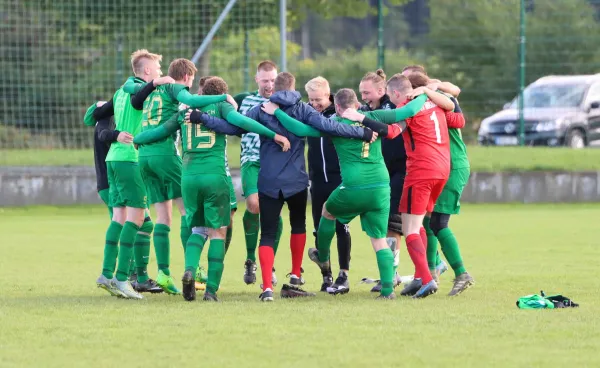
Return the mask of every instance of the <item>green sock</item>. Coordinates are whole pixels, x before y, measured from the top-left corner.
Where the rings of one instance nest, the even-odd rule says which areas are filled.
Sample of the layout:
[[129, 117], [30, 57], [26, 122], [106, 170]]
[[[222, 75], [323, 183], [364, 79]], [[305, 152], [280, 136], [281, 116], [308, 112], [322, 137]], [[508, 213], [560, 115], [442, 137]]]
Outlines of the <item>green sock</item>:
[[232, 234], [233, 228], [231, 223], [227, 228], [225, 243], [225, 252], [226, 254], [228, 250], [232, 239]]
[[386, 242], [392, 251], [392, 253], [394, 257], [393, 267], [394, 273], [395, 273], [399, 265], [399, 260], [400, 262], [399, 255], [399, 245], [395, 237], [388, 237], [387, 239], [386, 237]]
[[440, 242], [442, 251], [445, 257], [457, 276], [465, 272], [466, 272], [461, 255], [458, 242], [455, 237], [450, 228], [443, 228], [438, 234], [438, 238]]
[[135, 271], [137, 275], [137, 280], [141, 283], [145, 282], [149, 279], [147, 269], [148, 264], [149, 260], [150, 246], [150, 235], [142, 234], [138, 232], [134, 244], [134, 249]]
[[130, 261], [130, 263], [128, 273], [128, 278], [131, 278], [135, 271], [135, 264], [134, 260], [135, 256], [135, 252], [134, 255]]
[[246, 246], [247, 254], [247, 258], [256, 263], [256, 249], [258, 241], [259, 229], [260, 225], [259, 220], [259, 214], [254, 214], [246, 210], [243, 217], [243, 225], [244, 229]]
[[190, 227], [189, 227], [187, 223], [186, 216], [181, 216], [180, 237], [182, 244], [184, 252], [185, 254], [186, 245], [189, 238], [192, 232]]
[[278, 254], [277, 253], [277, 250], [279, 245], [283, 230], [283, 221], [281, 216], [280, 216], [277, 230], [275, 240], [274, 247], [273, 245], [274, 251], [274, 255]]
[[317, 234], [317, 245], [319, 261], [324, 262], [328, 261], [330, 257], [330, 249], [332, 240], [335, 233], [335, 220], [330, 220], [322, 216], [320, 220], [318, 229]]
[[147, 270], [150, 254], [150, 234], [152, 234], [154, 227], [154, 223], [150, 220], [143, 223], [136, 237], [133, 250], [134, 254], [135, 273], [137, 274], [137, 278], [139, 282], [145, 282], [149, 279]]
[[222, 276], [224, 267], [223, 262], [225, 253], [224, 240], [222, 239], [211, 239], [208, 254], [208, 278], [206, 286], [206, 290], [214, 294], [218, 291]]
[[123, 228], [123, 226], [117, 222], [111, 221], [107, 230], [106, 234], [104, 252], [103, 265], [102, 274], [108, 279], [112, 279], [115, 271], [118, 252], [118, 246], [119, 238]]
[[192, 271], [194, 278], [200, 259], [200, 258], [206, 239], [204, 236], [197, 234], [192, 234], [189, 238], [186, 246], [185, 259], [185, 271]]
[[385, 248], [376, 252], [377, 263], [379, 268], [380, 278], [382, 286], [381, 293], [384, 297], [390, 295], [393, 291], [394, 266], [393, 265], [394, 261], [394, 257], [392, 252], [390, 248]]
[[438, 239], [430, 228], [430, 217], [424, 217], [423, 223], [423, 227], [425, 228], [427, 236], [427, 260], [429, 269], [433, 269], [437, 266], [436, 259], [437, 249], [438, 243]]
[[118, 263], [116, 277], [118, 281], [125, 281], [127, 280], [133, 249], [133, 244], [135, 240], [139, 227], [135, 223], [127, 221], [124, 225], [120, 235], [119, 241], [119, 245]]
[[440, 258], [440, 253], [437, 249], [436, 251], [435, 262], [436, 267], [440, 265], [442, 261], [441, 256]]
[[163, 271], [165, 275], [170, 276], [169, 264], [170, 258], [170, 250], [169, 237], [170, 227], [164, 224], [156, 224], [153, 235], [154, 245], [156, 255], [156, 259], [159, 271]]

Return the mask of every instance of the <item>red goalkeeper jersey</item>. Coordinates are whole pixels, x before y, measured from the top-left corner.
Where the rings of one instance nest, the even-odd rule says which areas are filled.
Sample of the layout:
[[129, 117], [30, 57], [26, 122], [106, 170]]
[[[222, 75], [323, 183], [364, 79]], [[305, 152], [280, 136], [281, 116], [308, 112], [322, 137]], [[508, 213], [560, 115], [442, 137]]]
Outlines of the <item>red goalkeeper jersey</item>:
[[428, 99], [421, 110], [413, 117], [406, 119], [407, 127], [403, 135], [407, 156], [407, 174], [406, 181], [425, 179], [447, 179], [450, 171], [450, 156], [448, 127], [455, 128], [463, 127], [465, 122], [462, 114], [445, 111]]

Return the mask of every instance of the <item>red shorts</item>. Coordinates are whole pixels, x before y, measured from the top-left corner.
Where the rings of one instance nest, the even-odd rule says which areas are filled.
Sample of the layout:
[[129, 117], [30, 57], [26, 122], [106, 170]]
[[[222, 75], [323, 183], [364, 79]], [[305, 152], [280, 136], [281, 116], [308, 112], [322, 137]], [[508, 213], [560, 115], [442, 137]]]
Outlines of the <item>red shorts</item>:
[[407, 214], [423, 215], [433, 211], [435, 204], [443, 189], [447, 180], [448, 179], [423, 179], [405, 183], [402, 194], [400, 203], [399, 212]]

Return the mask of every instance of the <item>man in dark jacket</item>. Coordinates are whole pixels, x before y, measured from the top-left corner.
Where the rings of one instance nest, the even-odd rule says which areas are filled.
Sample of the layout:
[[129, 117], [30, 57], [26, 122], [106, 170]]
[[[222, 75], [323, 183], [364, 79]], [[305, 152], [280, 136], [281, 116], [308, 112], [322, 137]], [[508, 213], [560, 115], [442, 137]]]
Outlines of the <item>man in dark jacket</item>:
[[[338, 156], [332, 141], [329, 137], [307, 137], [309, 176], [311, 183], [310, 187], [315, 240], [323, 206], [331, 194], [342, 182]], [[348, 226], [336, 221], [337, 248], [340, 271], [334, 284], [331, 271], [323, 272], [323, 280], [321, 291], [333, 294], [343, 294], [349, 291], [348, 273], [350, 265], [351, 238]], [[335, 108], [328, 81], [320, 76], [309, 80], [305, 86], [309, 101], [309, 105], [319, 112], [325, 117], [329, 118], [335, 115]]]
[[[262, 111], [260, 105], [249, 110], [246, 116], [261, 123], [278, 134], [286, 136], [292, 145], [288, 152], [282, 152], [279, 146], [274, 141], [261, 137], [260, 155], [261, 165], [258, 181], [261, 235], [259, 246], [259, 255], [263, 284], [263, 293], [259, 296], [262, 301], [273, 301], [272, 269], [274, 258], [273, 246], [278, 224], [278, 218], [284, 203], [287, 203], [290, 212], [292, 267], [290, 274], [290, 286], [284, 285], [282, 289], [282, 297], [291, 297], [312, 295], [297, 288], [305, 282], [301, 277], [301, 268], [306, 239], [306, 213], [308, 178], [305, 167], [305, 159], [304, 155], [305, 141], [287, 131], [276, 118]], [[295, 91], [295, 78], [291, 73], [283, 72], [278, 75], [275, 81], [274, 93], [269, 100], [278, 105], [288, 115], [328, 134], [359, 139], [369, 142], [376, 136], [370, 129], [340, 124], [325, 118], [313, 108], [301, 101], [301, 95]]]

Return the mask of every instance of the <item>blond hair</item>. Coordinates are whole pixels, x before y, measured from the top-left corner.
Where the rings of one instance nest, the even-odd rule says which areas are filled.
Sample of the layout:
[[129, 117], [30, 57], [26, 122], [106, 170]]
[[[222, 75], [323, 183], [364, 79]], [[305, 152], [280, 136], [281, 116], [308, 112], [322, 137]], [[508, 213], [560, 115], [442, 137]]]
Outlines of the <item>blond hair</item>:
[[133, 72], [136, 76], [142, 74], [144, 71], [144, 60], [148, 60], [160, 62], [162, 61], [162, 55], [151, 53], [146, 49], [139, 49], [131, 54], [131, 64]]
[[364, 77], [362, 78], [361, 82], [366, 81], [371, 81], [376, 88], [385, 88], [386, 86], [386, 76], [385, 72], [381, 69], [378, 69], [374, 72], [370, 72], [366, 73]]
[[182, 58], [174, 59], [169, 66], [168, 75], [175, 80], [182, 80], [186, 75], [191, 76], [196, 74], [197, 69], [192, 61]]
[[358, 100], [355, 92], [352, 89], [346, 88], [341, 89], [335, 94], [334, 99], [335, 104], [339, 105], [343, 109], [351, 108], [358, 104]]
[[326, 93], [328, 95], [331, 93], [329, 84], [327, 80], [321, 76], [318, 76], [308, 81], [305, 85], [305, 89], [307, 93], [312, 92], [318, 92], [322, 91]]

